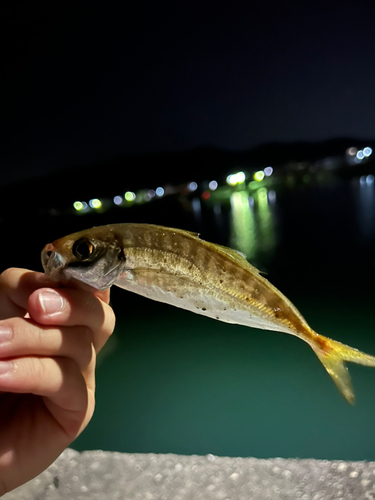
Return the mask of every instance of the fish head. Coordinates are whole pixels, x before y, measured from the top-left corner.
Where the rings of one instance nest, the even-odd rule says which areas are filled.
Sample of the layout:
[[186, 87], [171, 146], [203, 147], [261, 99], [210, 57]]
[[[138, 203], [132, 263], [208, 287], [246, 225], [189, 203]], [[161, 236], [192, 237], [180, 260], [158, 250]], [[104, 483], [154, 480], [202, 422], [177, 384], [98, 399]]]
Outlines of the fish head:
[[99, 290], [103, 290], [109, 288], [125, 270], [125, 258], [121, 242], [114, 232], [109, 232], [102, 234], [94, 228], [92, 230], [82, 231], [59, 239], [46, 245], [42, 251], [41, 258], [45, 274], [52, 279], [66, 284], [72, 278], [85, 283]]

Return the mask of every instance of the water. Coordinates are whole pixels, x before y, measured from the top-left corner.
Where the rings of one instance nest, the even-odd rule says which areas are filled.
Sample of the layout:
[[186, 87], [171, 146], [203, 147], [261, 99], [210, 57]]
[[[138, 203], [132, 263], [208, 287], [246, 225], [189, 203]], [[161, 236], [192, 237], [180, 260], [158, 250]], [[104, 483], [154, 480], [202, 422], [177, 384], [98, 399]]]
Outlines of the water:
[[[290, 457], [355, 460], [375, 460], [375, 370], [349, 364], [358, 403], [353, 408], [345, 402], [308, 345], [292, 336], [229, 325], [145, 299], [120, 289], [113, 289], [112, 300], [118, 320], [115, 333], [99, 359], [97, 382], [97, 408], [91, 423], [73, 445], [77, 449], [100, 449], [117, 451], [192, 454], [214, 454], [226, 456]], [[290, 298], [316, 331], [375, 355], [374, 277], [375, 223], [375, 186], [358, 180], [352, 182], [336, 181], [324, 186], [301, 187], [297, 189], [260, 190], [251, 196], [243, 190], [236, 191], [226, 202], [194, 200], [188, 212], [174, 198], [158, 204], [105, 215], [98, 220], [78, 217], [53, 225], [42, 225], [34, 238], [35, 245], [80, 228], [117, 221], [151, 222], [200, 231], [205, 239], [232, 246], [245, 253], [251, 262], [267, 273], [267, 278]], [[8, 260], [17, 255], [14, 244], [9, 249]]]

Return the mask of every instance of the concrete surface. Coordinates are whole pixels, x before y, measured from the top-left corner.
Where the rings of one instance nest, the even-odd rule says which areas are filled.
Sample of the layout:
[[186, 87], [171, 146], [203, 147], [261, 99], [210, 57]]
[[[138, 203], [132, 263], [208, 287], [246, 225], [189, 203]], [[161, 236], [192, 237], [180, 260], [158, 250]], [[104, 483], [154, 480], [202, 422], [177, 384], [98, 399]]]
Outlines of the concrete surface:
[[351, 462], [304, 459], [269, 459], [216, 457], [212, 455], [202, 456], [182, 456], [171, 454], [129, 454], [99, 451], [89, 451], [81, 453], [68, 448], [48, 469], [35, 479], [4, 496], [5, 500], [56, 500], [60, 499], [79, 500], [89, 499], [164, 500], [285, 500], [289, 499], [298, 500], [375, 500], [375, 462]]

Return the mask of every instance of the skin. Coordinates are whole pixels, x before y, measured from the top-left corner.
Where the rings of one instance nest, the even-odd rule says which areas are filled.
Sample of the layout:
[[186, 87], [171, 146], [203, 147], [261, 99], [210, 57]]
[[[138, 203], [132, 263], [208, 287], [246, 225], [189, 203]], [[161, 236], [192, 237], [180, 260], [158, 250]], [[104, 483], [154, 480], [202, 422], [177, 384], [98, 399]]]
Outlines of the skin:
[[[63, 288], [46, 278], [44, 274], [15, 268], [4, 271], [0, 276], [0, 333], [4, 328], [12, 332], [0, 344], [0, 372], [3, 362], [10, 362], [10, 370], [0, 376], [0, 496], [31, 479], [46, 469], [85, 428], [93, 415], [95, 403], [95, 366], [96, 356], [108, 339], [114, 329], [115, 317], [109, 304], [109, 290], [99, 291], [81, 283], [73, 281]], [[62, 309], [48, 311], [40, 297], [51, 297], [51, 293]]]

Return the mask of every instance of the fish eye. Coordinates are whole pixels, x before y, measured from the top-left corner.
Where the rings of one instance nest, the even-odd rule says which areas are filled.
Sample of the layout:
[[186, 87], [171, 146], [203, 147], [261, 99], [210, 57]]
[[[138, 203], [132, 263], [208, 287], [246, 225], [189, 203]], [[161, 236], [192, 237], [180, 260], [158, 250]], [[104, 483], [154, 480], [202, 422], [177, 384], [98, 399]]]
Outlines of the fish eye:
[[94, 245], [90, 240], [85, 238], [82, 238], [78, 240], [73, 244], [72, 251], [74, 255], [78, 260], [83, 261], [88, 260], [93, 254], [95, 249]]

